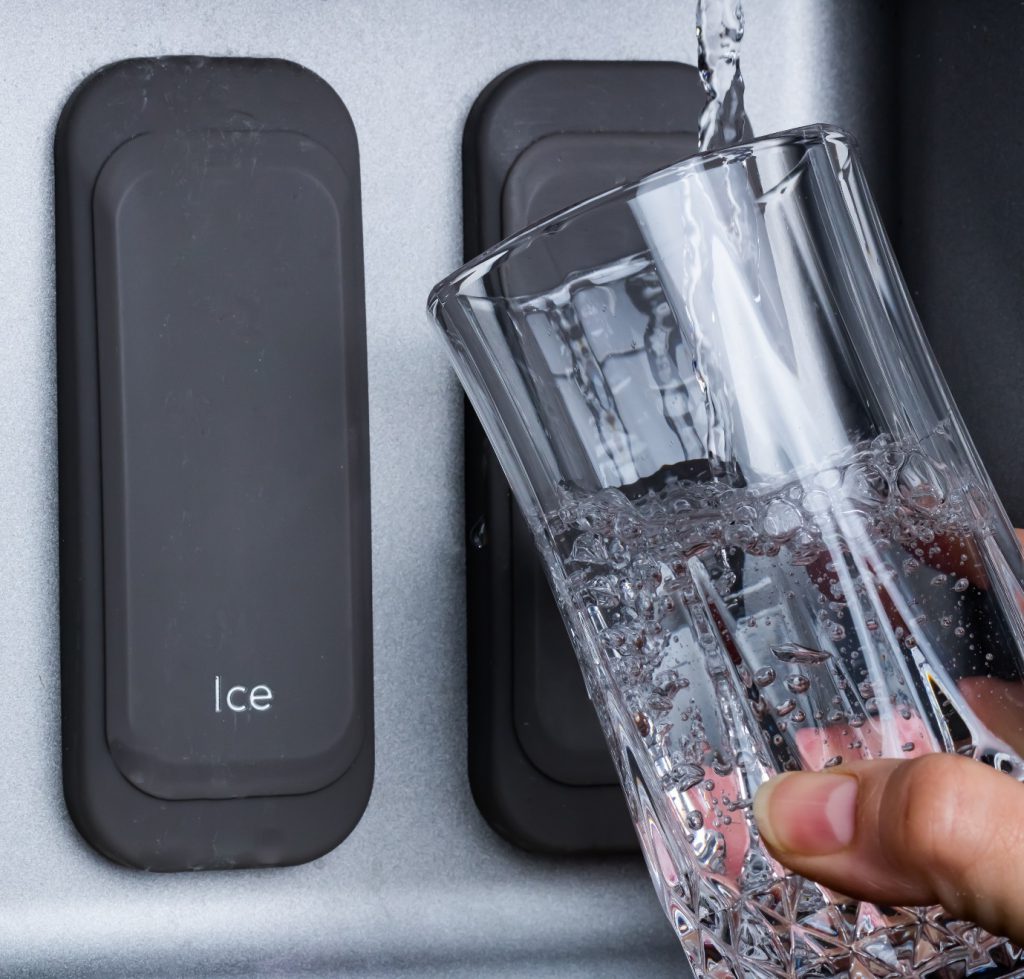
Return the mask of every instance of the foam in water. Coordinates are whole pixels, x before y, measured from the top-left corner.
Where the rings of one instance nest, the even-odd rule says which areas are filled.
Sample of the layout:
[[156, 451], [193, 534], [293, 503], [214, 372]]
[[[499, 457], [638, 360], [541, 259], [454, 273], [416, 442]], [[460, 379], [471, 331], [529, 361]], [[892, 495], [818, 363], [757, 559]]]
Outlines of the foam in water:
[[[751, 814], [752, 797], [763, 780], [784, 770], [829, 768], [859, 759], [913, 756], [933, 750], [958, 751], [1022, 776], [1020, 731], [999, 731], [997, 699], [1020, 682], [1018, 626], [1001, 612], [998, 585], [1013, 580], [991, 539], [980, 491], [921, 444], [880, 435], [786, 484], [738, 488], [714, 481], [664, 478], [662, 490], [633, 495], [612, 488], [593, 494], [566, 493], [559, 510], [547, 514], [549, 540], [565, 573], [554, 583], [624, 785], [656, 885], [699, 974], [712, 974], [709, 952], [740, 974], [768, 956], [784, 974], [844, 976], [870, 939], [874, 975], [896, 975], [911, 965], [928, 974], [910, 932], [924, 921], [948, 939], [935, 954], [935, 969], [962, 956], [955, 936], [960, 925], [939, 909], [885, 911], [843, 898], [785, 871], [761, 844]], [[786, 937], [803, 929], [818, 935], [815, 952]]]

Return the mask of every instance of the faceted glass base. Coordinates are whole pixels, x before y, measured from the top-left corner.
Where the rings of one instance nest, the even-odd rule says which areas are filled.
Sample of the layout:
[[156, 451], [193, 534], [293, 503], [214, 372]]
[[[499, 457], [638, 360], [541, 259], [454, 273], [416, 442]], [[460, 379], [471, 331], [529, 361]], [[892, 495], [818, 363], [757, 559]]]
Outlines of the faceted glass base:
[[675, 887], [667, 902], [672, 921], [697, 978], [706, 977], [848, 977], [928, 977], [932, 979], [957, 979], [968, 976], [1024, 976], [1024, 956], [1020, 947], [990, 935], [972, 924], [952, 919], [941, 908], [891, 909], [858, 902], [829, 903], [820, 888], [793, 875], [758, 893], [740, 898], [709, 880], [694, 878]]

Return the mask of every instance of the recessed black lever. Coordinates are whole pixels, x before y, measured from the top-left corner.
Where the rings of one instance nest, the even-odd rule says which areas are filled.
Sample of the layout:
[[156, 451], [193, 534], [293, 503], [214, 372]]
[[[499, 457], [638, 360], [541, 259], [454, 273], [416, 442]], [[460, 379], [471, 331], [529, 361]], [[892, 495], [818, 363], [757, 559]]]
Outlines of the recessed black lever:
[[162, 870], [294, 863], [320, 854], [344, 838], [366, 807], [373, 767], [366, 378], [358, 153], [352, 121], [334, 91], [307, 70], [281, 61], [173, 58], [115, 64], [89, 78], [69, 101], [58, 128], [56, 147], [58, 247], [62, 633], [66, 796], [74, 819], [93, 845], [122, 862]]

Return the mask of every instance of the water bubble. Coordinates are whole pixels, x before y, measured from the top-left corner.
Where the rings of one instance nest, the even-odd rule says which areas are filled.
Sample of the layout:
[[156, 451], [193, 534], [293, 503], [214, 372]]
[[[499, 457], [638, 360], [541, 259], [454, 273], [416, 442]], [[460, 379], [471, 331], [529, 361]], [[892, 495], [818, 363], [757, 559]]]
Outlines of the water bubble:
[[792, 715], [792, 721], [795, 723], [801, 723], [806, 720], [806, 715], [803, 710], [797, 709]]
[[843, 759], [841, 755], [836, 755], [829, 758], [824, 764], [824, 768], [830, 768], [835, 767], [841, 764]]
[[612, 628], [604, 630], [600, 636], [602, 643], [609, 649], [614, 651], [623, 649], [626, 646], [628, 637], [623, 629], [617, 628]]
[[786, 643], [779, 645], [774, 645], [770, 647], [773, 654], [780, 660], [787, 663], [814, 664], [824, 663], [832, 657], [826, 652], [795, 643]]
[[951, 627], [954, 621], [953, 616], [948, 614], [943, 614], [940, 618], [940, 625], [945, 628]]
[[865, 504], [871, 505], [878, 504], [888, 493], [888, 484], [883, 474], [877, 467], [870, 465], [854, 465], [849, 467], [843, 481], [843, 493], [848, 499]]
[[620, 570], [627, 567], [630, 559], [630, 553], [620, 540], [614, 540], [609, 546], [607, 550], [608, 554], [608, 562], [615, 568]]
[[915, 542], [915, 532], [912, 526], [903, 522], [898, 522], [893, 529], [892, 536], [894, 540], [904, 545], [909, 545]]
[[720, 776], [728, 776], [733, 770], [733, 763], [731, 759], [722, 756], [716, 753], [711, 766], [714, 772]]
[[683, 763], [673, 768], [666, 777], [677, 790], [685, 792], [697, 786], [704, 777], [704, 769], [699, 765]]
[[908, 741], [901, 745], [901, 750], [905, 752], [910, 752], [914, 750], [915, 746], [914, 742]]
[[786, 679], [785, 684], [790, 691], [797, 694], [805, 693], [811, 687], [811, 681], [805, 676], [801, 674], [793, 674]]
[[953, 591], [960, 593], [966, 591], [969, 586], [969, 582], [967, 578], [961, 577], [955, 583], [953, 587]]
[[776, 711], [779, 717], [783, 717], [791, 713], [796, 707], [796, 703], [793, 699], [788, 699], [777, 706]]
[[828, 628], [828, 637], [834, 642], [840, 642], [845, 638], [846, 634], [845, 627], [838, 623], [832, 622]]
[[954, 629], [954, 635], [959, 638], [963, 638], [966, 634], [966, 630], [963, 626], [959, 626]]
[[906, 458], [905, 452], [895, 445], [892, 445], [880, 453], [880, 462], [889, 472], [894, 473], [902, 466]]
[[802, 525], [802, 517], [798, 509], [790, 503], [776, 498], [768, 507], [763, 524], [764, 530], [767, 534], [778, 539], [786, 539], [792, 536]]
[[931, 578], [931, 586], [939, 586], [945, 583], [948, 579], [948, 575], [941, 573]]
[[632, 571], [636, 587], [649, 593], [655, 592], [663, 579], [662, 569], [660, 563], [650, 559], [641, 559], [634, 564]]
[[827, 512], [831, 505], [831, 499], [828, 493], [820, 489], [813, 489], [804, 496], [802, 503], [805, 510], [809, 513], [817, 515]]
[[602, 564], [607, 563], [609, 555], [604, 543], [600, 538], [593, 534], [582, 534], [574, 541], [569, 557], [570, 562], [582, 564]]
[[757, 508], [748, 503], [744, 503], [737, 506], [734, 511], [734, 517], [737, 523], [752, 524], [758, 519], [758, 513]]
[[614, 526], [614, 530], [617, 537], [623, 540], [637, 540], [642, 536], [643, 530], [642, 522], [635, 516], [631, 513], [621, 513], [615, 519]]
[[668, 697], [655, 693], [647, 699], [647, 708], [652, 712], [658, 714], [664, 714], [671, 711], [673, 704], [672, 700]]
[[701, 813], [695, 810], [690, 812], [686, 816], [686, 823], [689, 828], [694, 831], [700, 830], [704, 824], [704, 819]]
[[770, 667], [764, 667], [755, 671], [754, 678], [755, 683], [760, 687], [768, 687], [776, 678], [776, 673], [774, 669]]
[[942, 499], [940, 492], [931, 486], [925, 484], [913, 488], [905, 493], [905, 497], [912, 506], [923, 513], [930, 513], [941, 507]]
[[708, 791], [712, 791], [716, 785], [712, 779], [707, 779], [703, 784], [704, 789]]

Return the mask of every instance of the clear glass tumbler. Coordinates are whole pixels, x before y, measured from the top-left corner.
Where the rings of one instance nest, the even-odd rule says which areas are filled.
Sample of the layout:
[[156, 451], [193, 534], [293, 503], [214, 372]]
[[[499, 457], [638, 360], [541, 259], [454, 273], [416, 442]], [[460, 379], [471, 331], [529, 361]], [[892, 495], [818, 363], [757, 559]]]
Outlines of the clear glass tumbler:
[[552, 217], [488, 251], [435, 287], [429, 306], [538, 544], [619, 772], [654, 883], [694, 970], [701, 976], [951, 976], [1006, 973], [1020, 966], [1018, 949], [936, 908], [894, 909], [861, 904], [787, 872], [763, 847], [751, 816], [752, 797], [762, 781], [783, 770], [827, 768], [858, 759], [959, 751], [1023, 778], [1021, 726], [1014, 689], [1024, 674], [1021, 551], [923, 336], [846, 133], [812, 126], [688, 160]]

